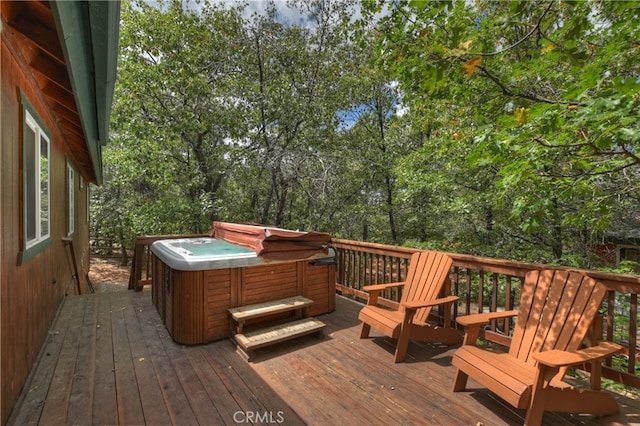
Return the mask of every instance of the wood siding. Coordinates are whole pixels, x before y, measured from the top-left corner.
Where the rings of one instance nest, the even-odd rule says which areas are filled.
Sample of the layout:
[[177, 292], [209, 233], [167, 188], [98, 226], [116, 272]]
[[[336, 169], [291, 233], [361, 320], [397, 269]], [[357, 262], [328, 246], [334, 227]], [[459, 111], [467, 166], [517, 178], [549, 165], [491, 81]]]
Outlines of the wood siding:
[[205, 337], [208, 341], [220, 339], [226, 337], [230, 328], [228, 308], [236, 304], [235, 300], [237, 292], [239, 270], [225, 269], [207, 271], [204, 275], [205, 279], [205, 292], [206, 298], [205, 302], [206, 310], [205, 314], [207, 315], [206, 322]]
[[[67, 232], [67, 159], [73, 157], [67, 147], [67, 143], [42, 92], [40, 76], [32, 74], [26, 60], [17, 44], [17, 35], [2, 23], [1, 36], [0, 137], [0, 226], [2, 230], [0, 263], [1, 343], [1, 399], [0, 422], [5, 423], [46, 338], [50, 326], [65, 295], [76, 292], [69, 253], [62, 241]], [[22, 265], [18, 264], [22, 241], [22, 131], [23, 109], [21, 95], [27, 99], [51, 135], [50, 214], [52, 244]], [[82, 291], [86, 292], [85, 274], [89, 266], [87, 209], [88, 189], [86, 182], [80, 190], [80, 169], [76, 165], [75, 197], [75, 232], [72, 237], [81, 277]]]

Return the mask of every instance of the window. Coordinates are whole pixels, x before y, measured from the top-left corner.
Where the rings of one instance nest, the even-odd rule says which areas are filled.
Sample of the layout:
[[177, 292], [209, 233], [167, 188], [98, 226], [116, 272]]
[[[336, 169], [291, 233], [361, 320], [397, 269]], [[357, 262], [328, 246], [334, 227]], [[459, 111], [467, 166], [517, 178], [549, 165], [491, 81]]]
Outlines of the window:
[[23, 138], [23, 150], [24, 166], [23, 170], [24, 186], [23, 198], [24, 196], [23, 212], [25, 249], [34, 247], [50, 238], [50, 139], [43, 127], [29, 111], [25, 110]]
[[71, 164], [67, 160], [67, 200], [68, 204], [67, 213], [67, 236], [73, 235], [75, 226], [75, 170]]

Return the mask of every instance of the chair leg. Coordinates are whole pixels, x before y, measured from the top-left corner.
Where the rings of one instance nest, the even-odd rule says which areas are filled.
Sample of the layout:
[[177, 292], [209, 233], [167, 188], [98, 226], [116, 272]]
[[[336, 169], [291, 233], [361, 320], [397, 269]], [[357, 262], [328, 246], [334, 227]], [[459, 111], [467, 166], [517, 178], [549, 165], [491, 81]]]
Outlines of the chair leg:
[[468, 375], [459, 369], [457, 369], [456, 372], [454, 379], [452, 391], [455, 392], [463, 391], [465, 390], [468, 378]]
[[368, 338], [369, 336], [370, 331], [371, 327], [369, 324], [363, 322], [362, 325], [360, 337], [360, 339]]
[[544, 403], [540, 401], [536, 401], [532, 404], [531, 404], [527, 411], [524, 423], [524, 426], [534, 426], [541, 425], [544, 413]]
[[406, 355], [408, 348], [409, 341], [409, 337], [407, 333], [403, 334], [402, 333], [398, 339], [395, 353], [394, 358], [394, 363], [398, 363], [403, 361]]
[[530, 400], [526, 415], [524, 424], [525, 426], [540, 425], [544, 414], [546, 394], [544, 390], [546, 377], [551, 378], [553, 373], [557, 372], [558, 368], [551, 369], [539, 363], [532, 388]]

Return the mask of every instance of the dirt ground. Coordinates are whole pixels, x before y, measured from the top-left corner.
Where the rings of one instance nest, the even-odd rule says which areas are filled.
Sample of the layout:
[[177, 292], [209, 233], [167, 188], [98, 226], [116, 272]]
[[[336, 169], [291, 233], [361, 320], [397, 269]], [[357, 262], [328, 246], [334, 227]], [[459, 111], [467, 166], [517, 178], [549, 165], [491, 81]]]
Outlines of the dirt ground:
[[101, 258], [92, 256], [90, 265], [89, 278], [96, 292], [107, 292], [127, 290], [131, 269], [130, 265], [124, 267], [120, 266], [120, 258]]

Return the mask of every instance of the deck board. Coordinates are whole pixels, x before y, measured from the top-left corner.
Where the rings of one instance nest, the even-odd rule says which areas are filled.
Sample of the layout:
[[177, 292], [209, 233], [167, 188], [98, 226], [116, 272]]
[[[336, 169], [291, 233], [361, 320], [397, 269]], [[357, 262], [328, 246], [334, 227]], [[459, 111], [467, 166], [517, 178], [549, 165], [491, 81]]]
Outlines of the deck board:
[[138, 396], [139, 393], [131, 347], [129, 344], [129, 338], [124, 311], [133, 309], [124, 301], [113, 297], [111, 305], [112, 335], [115, 380], [115, 384], [117, 389], [117, 403], [118, 423], [127, 425], [144, 423], [144, 415], [140, 398]]
[[224, 389], [224, 385], [219, 377], [209, 363], [206, 357], [202, 352], [190, 351], [187, 355], [191, 364], [209, 397], [213, 406], [216, 410], [216, 416], [210, 421], [214, 424], [233, 424], [233, 414], [240, 409], [230, 392], [220, 392], [220, 389]]
[[[150, 353], [149, 346], [144, 337], [141, 318], [135, 313], [145, 309], [144, 305], [132, 304], [131, 298], [125, 297], [126, 293], [122, 291], [121, 300], [123, 309], [122, 311], [127, 327], [127, 334], [129, 338], [130, 351], [139, 393], [139, 400], [144, 416], [143, 420], [148, 424], [168, 424], [172, 422], [166, 406], [156, 371], [154, 367]], [[150, 333], [153, 338], [157, 339], [156, 334]]]
[[[143, 337], [149, 350], [149, 360], [155, 373], [162, 396], [172, 424], [196, 424], [196, 417], [189, 404], [185, 390], [181, 388], [180, 382], [171, 357], [171, 353], [166, 352], [164, 342], [170, 340], [169, 334], [163, 326], [153, 305], [139, 305], [136, 310], [142, 329]], [[145, 394], [148, 390], [140, 387], [140, 393]], [[177, 350], [180, 346], [172, 344], [173, 349]]]
[[[393, 364], [394, 341], [373, 331], [370, 339], [359, 340], [360, 324], [356, 315], [362, 306], [342, 297], [337, 297], [336, 312], [317, 317], [327, 325], [325, 337], [307, 336], [255, 351], [252, 363], [243, 360], [229, 339], [204, 345], [182, 346], [172, 341], [151, 301], [150, 289], [141, 292], [127, 291], [67, 297], [52, 327], [37, 364], [9, 421], [10, 425], [39, 424], [252, 424], [276, 423], [289, 425], [392, 424], [504, 425], [523, 424], [524, 411], [515, 409], [470, 380], [467, 392], [451, 393], [453, 370], [450, 363], [454, 347], [411, 342], [405, 363]], [[640, 424], [640, 402], [617, 395], [622, 412], [615, 416], [597, 417], [545, 413], [544, 424]]]
[[33, 370], [29, 381], [23, 390], [22, 394], [27, 396], [22, 404], [22, 408], [15, 418], [15, 424], [28, 425], [38, 424], [44, 406], [47, 399], [49, 388], [52, 383], [58, 361], [59, 361], [65, 339], [64, 331], [68, 329], [72, 322], [82, 317], [82, 307], [79, 303], [66, 309], [63, 309], [58, 313], [55, 324], [49, 331], [47, 339], [44, 347], [39, 358], [38, 367]]
[[[114, 295], [99, 302], [98, 307], [97, 323], [95, 327], [96, 340], [95, 369], [95, 381], [93, 391], [93, 403], [92, 424], [117, 424], [119, 411], [116, 388], [116, 377], [118, 373], [114, 362], [115, 353], [113, 343], [113, 333], [119, 333], [118, 327], [112, 327], [112, 320], [118, 313], [114, 311], [113, 302], [120, 296]], [[82, 353], [79, 349], [77, 352]]]
[[79, 345], [82, 349], [78, 355], [75, 372], [75, 378], [72, 385], [67, 416], [68, 423], [77, 424], [90, 424], [92, 420], [93, 390], [95, 379], [95, 356], [96, 352], [95, 339], [95, 326], [97, 322], [97, 314], [96, 305], [97, 299], [87, 299], [83, 305], [82, 315], [75, 321], [82, 320], [82, 333], [80, 339]]
[[73, 380], [74, 371], [77, 364], [77, 359], [79, 343], [83, 328], [82, 315], [79, 313], [83, 311], [84, 306], [79, 306], [71, 318], [65, 318], [65, 324], [64, 329], [57, 329], [54, 333], [60, 333], [52, 336], [54, 340], [59, 336], [62, 340], [62, 344], [50, 383], [43, 383], [43, 385], [56, 390], [54, 393], [49, 390], [42, 410], [44, 419], [50, 424], [61, 424], [65, 422], [67, 415], [67, 408], [69, 403]]

